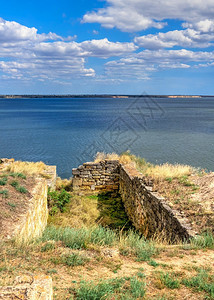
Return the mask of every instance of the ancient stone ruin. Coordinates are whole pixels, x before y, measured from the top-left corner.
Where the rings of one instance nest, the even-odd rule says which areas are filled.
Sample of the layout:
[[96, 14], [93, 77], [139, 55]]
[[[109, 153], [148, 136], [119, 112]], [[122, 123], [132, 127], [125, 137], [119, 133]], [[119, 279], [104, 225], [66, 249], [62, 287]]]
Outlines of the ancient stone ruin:
[[122, 198], [126, 212], [136, 229], [137, 229], [147, 238], [157, 237], [173, 243], [189, 240], [194, 234], [185, 217], [177, 211], [171, 209], [167, 204], [164, 198], [152, 191], [152, 187], [146, 179], [135, 169], [129, 169], [119, 163], [119, 161], [104, 160], [98, 163], [85, 163], [76, 169], [73, 169], [73, 188], [77, 190], [88, 191], [118, 191]]

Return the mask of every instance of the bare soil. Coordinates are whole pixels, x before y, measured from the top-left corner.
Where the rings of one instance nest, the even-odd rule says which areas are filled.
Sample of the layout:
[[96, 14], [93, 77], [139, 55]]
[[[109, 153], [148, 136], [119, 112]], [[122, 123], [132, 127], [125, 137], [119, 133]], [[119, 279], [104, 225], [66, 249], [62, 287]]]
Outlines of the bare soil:
[[[152, 258], [157, 264], [156, 268], [149, 263], [151, 262], [137, 262], [135, 257], [129, 256], [123, 256], [119, 254], [118, 249], [99, 247], [86, 250], [73, 250], [62, 246], [61, 242], [54, 242], [54, 249], [42, 252], [41, 250], [45, 243], [41, 243], [36, 245], [31, 245], [24, 248], [17, 248], [13, 245], [9, 243], [1, 245], [0, 250], [0, 285], [8, 285], [13, 284], [15, 277], [21, 275], [46, 274], [51, 276], [53, 280], [54, 295], [54, 299], [72, 299], [72, 291], [77, 288], [82, 280], [98, 282], [99, 280], [104, 279], [127, 277], [136, 276], [140, 279], [140, 275], [144, 275], [143, 281], [146, 282], [146, 294], [143, 299], [151, 300], [154, 299], [176, 299], [181, 300], [186, 299], [195, 300], [210, 299], [204, 291], [200, 291], [180, 285], [178, 288], [172, 289], [163, 284], [160, 278], [160, 273], [165, 273], [174, 274], [178, 280], [195, 276], [200, 268], [208, 271], [211, 277], [214, 275], [214, 254], [212, 250], [185, 250], [180, 246], [162, 246], [159, 254]], [[76, 266], [72, 267], [59, 262], [59, 256], [75, 253], [77, 253], [88, 258], [88, 262], [83, 266]]]
[[156, 191], [165, 198], [168, 203], [170, 207], [184, 214], [187, 218], [193, 230], [199, 233], [201, 233], [207, 230], [214, 232], [214, 173], [210, 173], [202, 176], [197, 175], [193, 175], [183, 178], [177, 179], [177, 178], [165, 180], [158, 181], [154, 181], [153, 190]]
[[[32, 192], [35, 185], [35, 178], [31, 176], [27, 176], [26, 179], [16, 176], [11, 176], [10, 173], [2, 172], [0, 174], [0, 181], [6, 178], [6, 184], [0, 186], [0, 193], [3, 191], [6, 191], [6, 194], [0, 194], [0, 207], [1, 207], [0, 214], [0, 237], [4, 236], [5, 238], [11, 232], [11, 228], [15, 227], [15, 223], [19, 222], [20, 216], [26, 212], [29, 206], [29, 200], [32, 196]], [[25, 192], [21, 192], [16, 189], [17, 188], [11, 185], [16, 181], [17, 187], [22, 187], [26, 189]]]

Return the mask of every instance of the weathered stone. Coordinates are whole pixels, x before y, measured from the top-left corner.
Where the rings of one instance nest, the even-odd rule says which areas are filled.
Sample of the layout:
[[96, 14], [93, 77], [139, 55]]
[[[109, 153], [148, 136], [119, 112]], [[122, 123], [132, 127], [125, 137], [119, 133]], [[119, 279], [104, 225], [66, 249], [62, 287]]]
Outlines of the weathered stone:
[[[166, 237], [169, 241], [174, 242], [180, 240], [188, 240], [192, 233], [188, 224], [180, 220], [181, 216], [178, 212], [172, 210], [160, 195], [156, 192], [152, 192], [152, 181], [144, 178], [137, 170], [133, 173], [137, 175], [132, 176], [129, 172], [128, 168], [121, 165], [116, 161], [105, 160], [96, 164], [92, 163], [87, 163], [83, 164], [84, 168], [77, 168], [81, 171], [79, 176], [84, 178], [83, 184], [85, 189], [88, 188], [92, 190], [113, 191], [117, 191], [119, 190], [123, 200], [126, 211], [130, 219], [136, 228], [140, 230], [146, 237], [157, 236], [161, 236]], [[87, 172], [83, 173], [87, 167]], [[94, 168], [94, 167], [96, 167], [96, 172]]]
[[0, 299], [9, 300], [15, 299], [30, 300], [52, 300], [53, 298], [52, 281], [51, 277], [39, 275], [40, 276], [28, 276], [24, 275], [26, 276], [19, 276], [16, 280], [16, 284], [13, 286], [0, 287]]
[[82, 178], [75, 178], [74, 176], [73, 181], [73, 187], [77, 186], [81, 186], [83, 181]]

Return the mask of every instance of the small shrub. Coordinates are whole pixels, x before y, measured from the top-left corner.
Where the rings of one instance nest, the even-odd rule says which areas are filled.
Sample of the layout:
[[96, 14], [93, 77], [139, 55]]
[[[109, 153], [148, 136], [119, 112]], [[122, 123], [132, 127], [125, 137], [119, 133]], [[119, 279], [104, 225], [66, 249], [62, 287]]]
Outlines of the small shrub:
[[14, 187], [18, 192], [23, 193], [27, 193], [28, 191], [25, 187], [21, 186], [20, 186], [18, 181], [12, 180], [14, 181], [10, 182], [10, 185]]
[[50, 210], [50, 214], [53, 215], [58, 211], [63, 212], [65, 211], [65, 205], [70, 202], [71, 195], [63, 189], [60, 191], [49, 191], [48, 194], [48, 205]]

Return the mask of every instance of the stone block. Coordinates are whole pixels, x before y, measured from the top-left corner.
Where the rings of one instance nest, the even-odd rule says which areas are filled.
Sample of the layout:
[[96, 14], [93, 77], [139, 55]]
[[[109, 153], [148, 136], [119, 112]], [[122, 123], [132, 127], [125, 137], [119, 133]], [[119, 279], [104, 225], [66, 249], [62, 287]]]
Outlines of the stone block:
[[82, 178], [73, 178], [73, 187], [77, 186], [81, 186], [83, 181]]
[[26, 300], [52, 300], [53, 298], [52, 280], [51, 277], [43, 275], [38, 275], [40, 276], [20, 276], [16, 278], [16, 282], [14, 286], [12, 286], [0, 287], [0, 299], [3, 300], [19, 299]]

